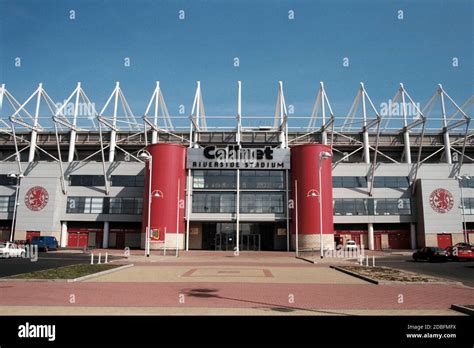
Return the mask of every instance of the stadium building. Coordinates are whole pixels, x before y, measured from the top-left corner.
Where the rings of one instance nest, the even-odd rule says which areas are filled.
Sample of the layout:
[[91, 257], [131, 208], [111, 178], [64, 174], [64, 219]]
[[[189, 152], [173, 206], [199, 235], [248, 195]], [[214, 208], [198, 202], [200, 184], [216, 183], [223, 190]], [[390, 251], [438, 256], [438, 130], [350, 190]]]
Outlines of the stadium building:
[[237, 86], [237, 104], [235, 116], [206, 116], [199, 81], [190, 115], [170, 117], [158, 82], [142, 117], [133, 113], [118, 83], [101, 110], [89, 99], [80, 83], [64, 101], [53, 101], [41, 85], [22, 103], [2, 84], [0, 92], [0, 239], [26, 241], [36, 235], [55, 236], [63, 247], [134, 248], [176, 248], [191, 250], [294, 250], [297, 242], [300, 249], [329, 248], [353, 240], [371, 250], [415, 248], [425, 246], [446, 246], [474, 239], [474, 140], [470, 132], [468, 111], [473, 105], [474, 95], [459, 105], [439, 84], [428, 103], [422, 108], [401, 84], [391, 100], [376, 106], [362, 83], [346, 116], [334, 116], [325, 86], [321, 83], [311, 115], [298, 117], [287, 111], [282, 82], [279, 82], [275, 116], [242, 116], [240, 81]]

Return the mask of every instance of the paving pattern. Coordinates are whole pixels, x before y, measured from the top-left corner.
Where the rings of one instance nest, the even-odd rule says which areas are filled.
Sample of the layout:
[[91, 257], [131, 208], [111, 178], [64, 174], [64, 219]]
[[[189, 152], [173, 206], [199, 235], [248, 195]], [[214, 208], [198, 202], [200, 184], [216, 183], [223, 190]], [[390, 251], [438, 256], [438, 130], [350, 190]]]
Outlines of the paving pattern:
[[330, 268], [328, 262], [315, 265], [289, 257], [262, 257], [262, 263], [255, 256], [231, 260], [213, 255], [209, 257], [181, 257], [175, 260], [154, 258], [146, 259], [135, 257], [132, 261], [135, 266], [82, 282], [72, 283], [38, 282], [0, 282], [0, 314], [157, 314], [226, 314], [249, 315], [261, 314], [328, 315], [392, 314], [419, 315], [459, 315], [449, 309], [452, 303], [474, 304], [474, 288], [458, 285], [373, 285]]

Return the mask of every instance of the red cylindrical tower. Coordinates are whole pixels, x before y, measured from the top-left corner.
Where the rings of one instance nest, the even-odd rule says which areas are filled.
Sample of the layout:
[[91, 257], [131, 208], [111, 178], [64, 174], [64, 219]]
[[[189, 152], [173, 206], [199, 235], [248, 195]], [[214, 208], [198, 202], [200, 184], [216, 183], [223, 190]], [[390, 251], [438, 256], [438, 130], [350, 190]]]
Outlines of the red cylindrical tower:
[[[164, 143], [159, 143], [148, 146], [147, 149], [153, 158], [147, 162], [145, 170], [144, 201], [142, 228], [144, 235], [148, 224], [149, 194], [149, 167], [151, 163], [151, 202], [150, 227], [152, 230], [152, 240], [161, 241], [165, 242], [165, 231], [168, 236], [166, 240], [169, 245], [175, 246], [177, 228], [179, 233], [178, 242], [179, 247], [184, 248], [184, 235], [185, 227], [184, 220], [185, 208], [185, 200], [186, 172], [185, 167], [186, 149], [183, 145]], [[151, 243], [151, 248], [156, 247], [156, 243]]]
[[[333, 219], [332, 186], [332, 158], [325, 159], [321, 159], [321, 153], [326, 152], [331, 153], [330, 146], [319, 144], [308, 144], [297, 146], [291, 148], [291, 176], [292, 196], [294, 203], [294, 209], [292, 209], [292, 235], [293, 247], [295, 244], [296, 225], [298, 221], [298, 230], [299, 248], [319, 248], [320, 244], [320, 223], [322, 218], [323, 244], [324, 248], [333, 248], [334, 243], [333, 236], [334, 232]], [[322, 217], [320, 214], [320, 192], [322, 192]], [[321, 181], [319, 181], [319, 174], [321, 173]], [[321, 164], [321, 171], [319, 167]], [[298, 214], [296, 217], [296, 210]]]

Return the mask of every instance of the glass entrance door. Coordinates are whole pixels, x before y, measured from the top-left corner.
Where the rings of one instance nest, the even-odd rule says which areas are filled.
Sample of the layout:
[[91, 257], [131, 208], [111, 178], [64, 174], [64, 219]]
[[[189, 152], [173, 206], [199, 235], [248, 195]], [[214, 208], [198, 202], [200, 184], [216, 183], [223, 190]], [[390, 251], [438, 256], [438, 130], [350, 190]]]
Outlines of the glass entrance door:
[[[241, 222], [239, 237], [240, 241], [239, 245], [241, 251], [264, 251], [283, 250], [286, 246], [286, 235], [277, 235], [277, 230], [278, 224], [268, 222], [262, 223], [258, 223]], [[202, 236], [202, 249], [207, 250], [232, 251], [236, 249], [236, 223], [203, 223]]]

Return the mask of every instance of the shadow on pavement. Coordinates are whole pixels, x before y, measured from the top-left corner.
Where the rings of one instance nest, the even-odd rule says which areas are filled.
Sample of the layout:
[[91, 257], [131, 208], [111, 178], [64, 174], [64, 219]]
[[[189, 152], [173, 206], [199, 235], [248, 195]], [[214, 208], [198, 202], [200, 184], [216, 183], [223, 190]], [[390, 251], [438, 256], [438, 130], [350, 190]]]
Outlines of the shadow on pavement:
[[327, 314], [339, 315], [352, 316], [356, 316], [345, 313], [340, 313], [331, 311], [316, 310], [298, 307], [291, 306], [280, 306], [270, 303], [255, 301], [246, 300], [221, 296], [218, 293], [219, 289], [199, 288], [195, 288], [191, 289], [187, 289], [183, 291], [187, 296], [199, 298], [214, 298], [255, 304], [259, 305], [263, 305], [265, 307], [251, 307], [256, 308], [268, 309], [272, 311], [279, 312], [289, 313], [293, 312], [297, 310], [305, 311], [314, 313]]

